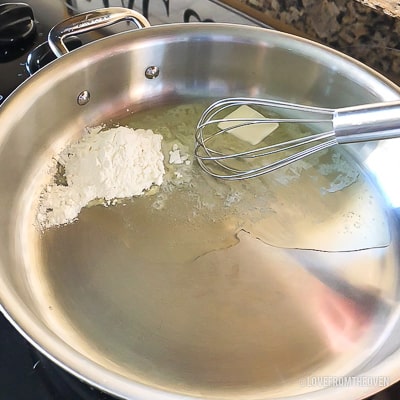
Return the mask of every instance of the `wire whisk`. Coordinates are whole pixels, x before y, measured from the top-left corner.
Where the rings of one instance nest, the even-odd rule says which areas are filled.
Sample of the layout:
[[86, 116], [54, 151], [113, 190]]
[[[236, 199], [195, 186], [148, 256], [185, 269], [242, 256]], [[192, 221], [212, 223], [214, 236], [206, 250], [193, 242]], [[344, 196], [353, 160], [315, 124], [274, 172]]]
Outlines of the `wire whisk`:
[[315, 153], [339, 144], [395, 138], [400, 136], [400, 101], [378, 103], [335, 109], [316, 107], [273, 100], [239, 97], [219, 100], [210, 105], [202, 114], [196, 128], [194, 154], [201, 168], [213, 177], [231, 180], [238, 180], [256, 177], [276, 170]]

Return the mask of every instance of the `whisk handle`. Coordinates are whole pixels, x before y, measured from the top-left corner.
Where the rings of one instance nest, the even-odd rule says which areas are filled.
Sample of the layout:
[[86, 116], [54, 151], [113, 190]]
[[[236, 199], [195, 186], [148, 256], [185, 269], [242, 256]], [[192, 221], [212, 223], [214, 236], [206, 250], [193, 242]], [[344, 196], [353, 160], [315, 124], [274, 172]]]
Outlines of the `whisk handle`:
[[334, 112], [333, 119], [333, 128], [338, 143], [350, 143], [377, 140], [395, 138], [400, 137], [400, 101], [393, 101], [359, 106], [349, 107], [338, 109]]

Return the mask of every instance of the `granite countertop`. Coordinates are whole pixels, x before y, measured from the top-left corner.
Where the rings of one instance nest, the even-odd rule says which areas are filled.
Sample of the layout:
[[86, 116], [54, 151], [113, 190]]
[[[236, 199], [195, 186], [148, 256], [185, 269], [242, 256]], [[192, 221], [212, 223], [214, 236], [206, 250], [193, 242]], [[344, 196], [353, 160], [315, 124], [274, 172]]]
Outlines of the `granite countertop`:
[[400, 85], [400, 2], [389, 0], [226, 0], [222, 2], [238, 7], [276, 29], [300, 35], [327, 45], [359, 60], [381, 73], [396, 83]]

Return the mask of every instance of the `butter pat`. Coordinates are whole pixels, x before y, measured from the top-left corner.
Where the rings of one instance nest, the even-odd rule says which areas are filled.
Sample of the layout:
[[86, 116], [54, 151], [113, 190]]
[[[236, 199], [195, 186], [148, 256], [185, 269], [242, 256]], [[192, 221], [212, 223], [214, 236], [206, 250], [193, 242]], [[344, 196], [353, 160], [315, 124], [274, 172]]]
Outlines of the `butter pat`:
[[[279, 127], [279, 123], [258, 123], [241, 127], [235, 128], [235, 124], [239, 125], [244, 122], [238, 121], [223, 121], [218, 124], [219, 129], [223, 129], [232, 128], [226, 131], [239, 139], [247, 142], [252, 145], [256, 145], [264, 139]], [[242, 105], [224, 118], [229, 119], [234, 118], [255, 119], [267, 119], [261, 113], [246, 105]]]

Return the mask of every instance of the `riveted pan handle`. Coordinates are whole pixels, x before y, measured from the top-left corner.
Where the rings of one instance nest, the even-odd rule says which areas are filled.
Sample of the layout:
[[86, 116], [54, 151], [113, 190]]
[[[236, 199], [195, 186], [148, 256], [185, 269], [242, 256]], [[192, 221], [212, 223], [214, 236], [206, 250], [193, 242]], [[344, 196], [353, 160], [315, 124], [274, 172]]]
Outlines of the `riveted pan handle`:
[[65, 45], [64, 40], [69, 37], [75, 35], [106, 27], [122, 21], [131, 21], [139, 28], [149, 27], [150, 25], [149, 21], [141, 14], [133, 10], [120, 7], [109, 7], [111, 8], [100, 9], [79, 14], [67, 19], [53, 27], [50, 31], [48, 37], [48, 42], [51, 49], [58, 58], [69, 52]]

